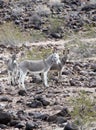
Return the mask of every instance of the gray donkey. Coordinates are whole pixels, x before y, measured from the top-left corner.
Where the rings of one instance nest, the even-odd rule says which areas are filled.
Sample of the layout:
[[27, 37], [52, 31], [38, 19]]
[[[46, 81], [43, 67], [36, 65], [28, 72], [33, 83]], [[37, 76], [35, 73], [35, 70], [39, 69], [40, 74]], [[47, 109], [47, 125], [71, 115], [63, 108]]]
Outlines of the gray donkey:
[[24, 90], [25, 88], [24, 81], [28, 71], [29, 72], [30, 72], [34, 74], [38, 74], [42, 73], [43, 75], [44, 84], [46, 87], [49, 86], [47, 80], [48, 76], [47, 78], [47, 74], [51, 67], [54, 63], [57, 64], [61, 63], [59, 57], [59, 55], [55, 52], [53, 52], [50, 56], [45, 59], [39, 60], [25, 60], [21, 62], [20, 61], [19, 68], [20, 75], [19, 80], [19, 88], [21, 85], [21, 83]]
[[61, 78], [63, 69], [64, 69], [64, 66], [68, 58], [69, 50], [70, 49], [67, 49], [63, 50], [63, 56], [61, 57], [60, 58], [61, 63], [57, 64], [56, 63], [52, 65], [53, 66], [49, 69], [52, 70], [56, 70], [58, 73], [58, 78]]
[[18, 66], [16, 59], [16, 55], [14, 53], [11, 58], [8, 60], [6, 64], [7, 64], [8, 78], [8, 83], [14, 85], [16, 85], [16, 81], [18, 73], [18, 68], [17, 70]]

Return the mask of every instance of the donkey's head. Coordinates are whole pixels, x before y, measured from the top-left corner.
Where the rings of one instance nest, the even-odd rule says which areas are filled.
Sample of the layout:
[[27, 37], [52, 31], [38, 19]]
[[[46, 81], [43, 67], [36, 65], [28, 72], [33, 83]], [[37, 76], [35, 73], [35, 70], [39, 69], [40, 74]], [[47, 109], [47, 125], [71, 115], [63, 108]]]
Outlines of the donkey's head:
[[63, 52], [63, 56], [61, 58], [61, 63], [64, 65], [66, 62], [68, 58], [69, 50], [70, 49], [64, 49]]
[[51, 56], [52, 63], [56, 63], [57, 64], [61, 63], [59, 56], [59, 54], [57, 53], [53, 53]]

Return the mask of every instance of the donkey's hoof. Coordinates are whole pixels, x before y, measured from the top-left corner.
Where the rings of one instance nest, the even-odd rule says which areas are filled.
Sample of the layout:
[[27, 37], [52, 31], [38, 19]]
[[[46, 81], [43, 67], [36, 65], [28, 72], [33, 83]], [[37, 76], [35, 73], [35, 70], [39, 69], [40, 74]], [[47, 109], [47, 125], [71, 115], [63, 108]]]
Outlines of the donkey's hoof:
[[45, 85], [45, 87], [49, 87], [49, 85]]

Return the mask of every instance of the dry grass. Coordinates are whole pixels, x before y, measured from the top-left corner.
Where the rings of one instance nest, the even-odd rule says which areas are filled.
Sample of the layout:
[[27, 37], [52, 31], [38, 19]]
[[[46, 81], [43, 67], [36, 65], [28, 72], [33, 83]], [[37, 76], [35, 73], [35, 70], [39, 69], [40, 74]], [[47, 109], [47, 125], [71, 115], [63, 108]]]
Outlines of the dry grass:
[[42, 34], [44, 33], [42, 33], [38, 30], [39, 31], [35, 30], [31, 30], [30, 32], [28, 31], [22, 32], [20, 28], [15, 25], [11, 22], [7, 23], [6, 23], [0, 26], [0, 42], [6, 44], [12, 44], [16, 45], [20, 43], [25, 43], [25, 41], [33, 42], [34, 41], [40, 41], [45, 39], [45, 36]]

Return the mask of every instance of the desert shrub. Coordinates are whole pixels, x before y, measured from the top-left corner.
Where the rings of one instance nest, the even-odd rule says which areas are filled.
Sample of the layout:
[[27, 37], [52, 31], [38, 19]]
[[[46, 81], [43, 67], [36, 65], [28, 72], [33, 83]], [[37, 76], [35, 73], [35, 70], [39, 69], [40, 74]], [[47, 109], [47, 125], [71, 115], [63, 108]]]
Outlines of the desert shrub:
[[51, 13], [50, 8], [49, 8], [45, 5], [39, 5], [35, 8], [35, 12], [40, 16], [44, 16], [48, 17]]
[[12, 12], [11, 16], [13, 20], [18, 19], [19, 19], [23, 12], [24, 11], [22, 7], [17, 7], [17, 6], [13, 8], [12, 7]]
[[52, 18], [51, 20], [50, 18], [50, 35], [54, 37], [57, 33], [57, 38], [61, 38], [63, 35], [62, 24], [63, 26], [62, 20], [56, 18]]
[[80, 91], [78, 96], [75, 97], [71, 99], [72, 107], [73, 105], [73, 110], [71, 111], [71, 115], [73, 119], [74, 119], [76, 124], [79, 126], [80, 126], [80, 130], [84, 130], [86, 126], [87, 128], [88, 126], [89, 125], [94, 121], [96, 121], [96, 108], [95, 110], [96, 105], [95, 107], [96, 103], [95, 105], [96, 99], [92, 97], [91, 97], [88, 95], [87, 94], [85, 91]]
[[33, 17], [30, 17], [29, 22], [29, 24], [33, 24], [34, 28], [36, 29], [40, 29], [42, 22], [42, 20], [40, 16], [36, 13], [31, 16]]
[[41, 59], [44, 58], [42, 59], [46, 58], [50, 53], [51, 55], [51, 49], [50, 48], [46, 48], [46, 49], [41, 46], [42, 47], [35, 47], [31, 50], [26, 51], [27, 59], [33, 59], [31, 60]]
[[62, 2], [59, 0], [55, 0], [57, 1], [51, 1], [49, 2], [50, 8], [53, 13], [57, 13], [57, 14], [61, 12], [62, 10], [63, 12], [64, 3], [60, 3]]

